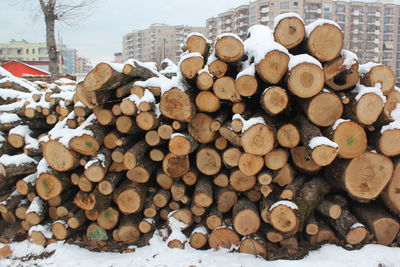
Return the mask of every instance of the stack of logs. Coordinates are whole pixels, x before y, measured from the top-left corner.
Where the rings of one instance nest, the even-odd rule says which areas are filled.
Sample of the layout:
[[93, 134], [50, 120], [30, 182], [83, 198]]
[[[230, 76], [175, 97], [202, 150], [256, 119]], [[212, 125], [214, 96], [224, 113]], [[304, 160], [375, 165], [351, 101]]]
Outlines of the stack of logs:
[[129, 60], [124, 64], [100, 63], [76, 86], [75, 109], [39, 140], [43, 158], [32, 161], [37, 168], [29, 168], [22, 164], [7, 165], [11, 160], [5, 155], [3, 176], [10, 182], [16, 180], [7, 176], [31, 174], [17, 182], [15, 191], [9, 189], [0, 205], [0, 212], [20, 219], [32, 242], [43, 245], [51, 242], [84, 235], [84, 239], [135, 244], [145, 235], [156, 229], [173, 249], [188, 246], [199, 249], [224, 247], [262, 256], [268, 259], [300, 257], [313, 247], [326, 242], [354, 246], [370, 243], [398, 246], [400, 200], [397, 187], [400, 182], [400, 166], [396, 156], [400, 154], [400, 90], [395, 87], [396, 78], [390, 67], [373, 63], [361, 65], [354, 53], [343, 49], [343, 34], [335, 21], [319, 20], [306, 26], [297, 14], [282, 14], [275, 19], [273, 30], [261, 25], [250, 27], [248, 39], [244, 41], [234, 34], [221, 34], [212, 42], [196, 33], [189, 34], [178, 66], [167, 60], [161, 64], [162, 71], [157, 70], [155, 64]]

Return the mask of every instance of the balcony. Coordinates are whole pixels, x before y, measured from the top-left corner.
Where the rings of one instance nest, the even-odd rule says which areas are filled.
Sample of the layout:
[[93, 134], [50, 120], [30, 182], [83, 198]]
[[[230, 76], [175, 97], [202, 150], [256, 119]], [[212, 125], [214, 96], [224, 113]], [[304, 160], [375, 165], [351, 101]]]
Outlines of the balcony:
[[360, 14], [360, 12], [356, 10], [356, 11], [353, 12], [354, 17], [355, 16], [359, 16]]
[[268, 13], [270, 11], [269, 7], [265, 7], [261, 9], [260, 13]]
[[380, 17], [381, 15], [381, 13], [380, 12], [376, 12], [375, 15], [376, 17]]

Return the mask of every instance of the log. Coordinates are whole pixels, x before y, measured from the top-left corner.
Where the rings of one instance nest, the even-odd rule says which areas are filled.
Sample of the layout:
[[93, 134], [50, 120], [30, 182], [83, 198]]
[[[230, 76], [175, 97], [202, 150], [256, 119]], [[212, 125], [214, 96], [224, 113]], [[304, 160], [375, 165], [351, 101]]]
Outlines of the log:
[[[316, 95], [323, 89], [324, 83], [324, 74], [320, 63], [310, 56], [302, 55], [292, 57], [289, 63], [289, 68], [288, 72], [286, 76], [286, 80], [287, 86], [290, 92], [297, 96], [301, 98], [307, 98], [312, 97]], [[305, 58], [308, 61], [304, 61]]]
[[358, 204], [352, 203], [351, 208], [353, 212], [362, 222], [366, 224], [368, 228], [373, 234], [378, 244], [389, 246], [397, 236], [399, 231], [399, 224], [398, 219], [393, 216], [380, 206], [372, 203], [368, 204]]
[[256, 155], [263, 156], [272, 150], [275, 144], [275, 131], [272, 124], [267, 124], [269, 125], [264, 124], [255, 118], [251, 118], [248, 122], [249, 123], [253, 122], [252, 119], [256, 122], [246, 129], [242, 129], [242, 135], [240, 141], [240, 143], [243, 148], [245, 152]]
[[104, 179], [105, 176], [111, 163], [111, 151], [104, 147], [103, 147], [86, 163], [85, 167], [84, 174], [87, 179], [92, 182], [99, 182]]
[[336, 91], [340, 91], [345, 90], [351, 88], [355, 86], [359, 80], [359, 74], [358, 72], [359, 64], [357, 56], [351, 52], [343, 49], [340, 54], [340, 56], [332, 60], [325, 63], [323, 67], [325, 75], [325, 82], [327, 86]]
[[288, 123], [286, 124], [282, 124], [277, 131], [277, 140], [280, 146], [287, 148], [295, 148], [300, 142], [301, 138], [300, 133], [298, 129], [294, 124]]
[[239, 170], [245, 175], [248, 176], [252, 176], [258, 174], [264, 166], [264, 159], [260, 156], [259, 156], [252, 154], [246, 153], [242, 153], [240, 156], [239, 160], [238, 165]]
[[239, 192], [243, 192], [251, 189], [255, 186], [256, 182], [256, 178], [253, 174], [253, 176], [247, 176], [243, 174], [240, 170], [232, 170], [229, 180], [229, 182], [233, 189]]
[[185, 156], [191, 153], [196, 149], [198, 145], [197, 143], [191, 135], [185, 134], [172, 134], [168, 146], [169, 151], [174, 154], [178, 156]]
[[71, 187], [71, 183], [69, 177], [65, 173], [61, 173], [48, 169], [47, 171], [40, 173], [37, 180], [35, 184], [36, 192], [42, 199], [47, 200], [54, 198], [60, 195], [64, 191], [65, 191]]
[[275, 41], [283, 46], [288, 49], [294, 48], [302, 42], [305, 36], [305, 30], [304, 23], [299, 17], [295, 16], [291, 16], [283, 18], [276, 17], [274, 23], [275, 27], [273, 32]]
[[213, 198], [212, 183], [209, 178], [203, 176], [198, 179], [196, 184], [195, 189], [193, 196], [193, 200], [192, 200], [195, 205], [206, 208], [210, 206], [213, 202]]
[[161, 96], [160, 105], [160, 110], [161, 114], [168, 118], [184, 122], [189, 122], [194, 115], [195, 111], [195, 107], [190, 97], [186, 92], [181, 90], [177, 88], [173, 88], [166, 92]]
[[69, 228], [73, 229], [77, 229], [85, 223], [87, 219], [86, 215], [84, 210], [78, 210], [74, 215], [69, 218], [68, 217], [67, 223]]
[[377, 150], [381, 153], [386, 156], [395, 156], [400, 155], [400, 146], [397, 141], [399, 137], [400, 133], [400, 129], [395, 125], [396, 121], [388, 125], [382, 127], [380, 133], [379, 131], [375, 131], [371, 137], [371, 138], [376, 145]]
[[[208, 69], [210, 73], [213, 77], [219, 78], [224, 77], [228, 70], [228, 64], [221, 60], [214, 60], [211, 62], [207, 62], [208, 66]], [[210, 61], [210, 59], [207, 60]]]
[[111, 197], [110, 196], [106, 196], [100, 193], [97, 188], [92, 192], [90, 193], [79, 191], [76, 195], [74, 199], [74, 203], [80, 208], [84, 210], [102, 210], [106, 208], [110, 205], [111, 201]]
[[244, 46], [241, 40], [238, 36], [220, 34], [222, 35], [217, 36], [215, 42], [214, 46], [215, 48], [215, 55], [218, 59], [223, 60], [223, 61], [228, 63], [230, 62], [234, 62], [242, 58], [244, 54]]
[[55, 170], [61, 172], [71, 170], [75, 168], [79, 165], [79, 158], [78, 154], [74, 151], [68, 148], [56, 140], [50, 140], [42, 146], [43, 155], [46, 160], [50, 166]]
[[[288, 69], [289, 57], [287, 53], [283, 52], [285, 50], [279, 49], [272, 49], [267, 52], [258, 64], [256, 64], [256, 71], [259, 76], [266, 82], [272, 84], [277, 84], [284, 76]], [[250, 38], [252, 38], [251, 36], [250, 34]]]
[[280, 199], [291, 200], [289, 201], [294, 201], [298, 195], [299, 192], [301, 188], [304, 184], [305, 180], [306, 180], [304, 176], [300, 176], [293, 179], [293, 180], [290, 184], [286, 185], [284, 189], [282, 191], [280, 195]]
[[51, 227], [51, 231], [56, 239], [58, 240], [62, 240], [66, 239], [69, 235], [68, 226], [66, 222], [62, 220], [58, 220], [52, 224]]
[[247, 69], [243, 69], [244, 73], [239, 73], [236, 78], [235, 83], [236, 90], [241, 96], [245, 97], [249, 97], [253, 95], [257, 92], [258, 88], [258, 83], [257, 79], [254, 74], [255, 74], [254, 64], [253, 64], [248, 68], [252, 68], [252, 73], [247, 73]]
[[132, 169], [136, 167], [138, 162], [142, 162], [149, 147], [145, 141], [146, 140], [141, 140], [137, 142], [126, 151], [124, 155], [124, 161], [123, 159], [124, 166], [128, 169]]
[[341, 206], [328, 200], [324, 199], [318, 204], [315, 210], [319, 213], [325, 216], [329, 217], [333, 219], [338, 219], [340, 216], [342, 212], [342, 210]]
[[164, 158], [162, 164], [163, 171], [168, 175], [173, 178], [177, 178], [183, 175], [188, 171], [189, 171], [190, 166], [189, 164], [189, 160], [188, 156], [180, 157], [175, 155], [171, 153], [168, 153]]
[[202, 56], [199, 52], [191, 52], [183, 56], [182, 56], [179, 63], [180, 71], [185, 78], [190, 79], [194, 79], [198, 72], [203, 68], [204, 64], [204, 60]]
[[359, 156], [350, 160], [337, 159], [330, 165], [325, 168], [324, 173], [326, 178], [336, 182], [343, 190], [347, 191], [350, 196], [362, 202], [367, 202], [378, 197], [388, 183], [393, 172], [393, 164], [390, 159], [380, 154], [369, 152], [365, 152]]
[[400, 197], [398, 193], [398, 189], [400, 186], [400, 165], [399, 158], [397, 158], [393, 161], [394, 165], [393, 174], [388, 184], [385, 189], [382, 193], [381, 195], [386, 205], [391, 211], [397, 215], [399, 215], [400, 213]]
[[360, 156], [367, 148], [367, 136], [363, 127], [356, 123], [357, 122], [342, 120], [340, 120], [335, 123], [335, 125], [325, 130], [324, 134], [334, 142], [339, 145], [338, 157], [350, 159]]
[[108, 236], [107, 231], [95, 223], [92, 223], [87, 227], [86, 232], [86, 238], [87, 236], [88, 240], [97, 241], [104, 241], [108, 240]]
[[343, 106], [341, 100], [335, 93], [325, 90], [310, 99], [305, 99], [300, 101], [300, 104], [305, 113], [310, 121], [317, 126], [323, 127], [327, 127], [334, 124], [338, 119], [340, 119], [343, 113]]
[[217, 97], [222, 100], [226, 100], [230, 101], [234, 103], [238, 102], [242, 99], [239, 93], [236, 88], [235, 80], [232, 78], [228, 76], [224, 76], [215, 80], [213, 86], [213, 91], [216, 97]]
[[119, 116], [116, 121], [116, 124], [115, 124], [118, 131], [124, 134], [135, 134], [141, 131], [139, 127], [137, 125], [136, 121], [131, 118], [132, 117], [126, 116]]
[[220, 247], [224, 248], [229, 249], [234, 245], [239, 245], [240, 241], [238, 234], [233, 230], [227, 227], [223, 227], [216, 229], [210, 233], [208, 242], [210, 247], [214, 249], [218, 249]]
[[217, 174], [220, 170], [222, 165], [222, 163], [220, 155], [215, 149], [209, 147], [205, 147], [200, 149], [199, 149], [196, 154], [196, 165], [199, 171], [204, 174], [207, 175], [213, 175]]
[[122, 181], [123, 177], [122, 173], [116, 172], [108, 172], [103, 180], [99, 182], [98, 187], [99, 192], [104, 195], [110, 195], [116, 188], [119, 182]]
[[238, 200], [238, 198], [237, 194], [233, 188], [231, 187], [226, 187], [222, 188], [218, 188], [217, 192], [216, 193], [216, 202], [218, 210], [223, 213], [229, 212], [231, 210]]
[[343, 34], [337, 24], [332, 24], [328, 22], [321, 24], [316, 21], [306, 26], [306, 30], [307, 34], [306, 45], [309, 52], [312, 56], [316, 57], [319, 61], [323, 62], [332, 60], [338, 56], [342, 49], [343, 43]]
[[201, 55], [204, 56], [208, 53], [209, 46], [207, 42], [207, 40], [202, 34], [196, 33], [192, 33], [188, 35], [186, 39], [186, 47], [187, 49], [190, 53], [197, 52]]
[[198, 225], [191, 233], [189, 243], [192, 248], [199, 249], [203, 248], [207, 243], [208, 241], [208, 232], [206, 228], [202, 225]]
[[292, 148], [290, 151], [291, 156], [294, 166], [295, 164], [296, 169], [302, 173], [309, 174], [313, 174], [318, 172], [321, 168], [321, 166], [317, 165], [310, 156], [308, 151], [306, 147], [302, 146], [297, 146], [299, 147]]
[[196, 106], [199, 111], [204, 112], [212, 113], [217, 111], [221, 107], [221, 103], [219, 98], [213, 93], [209, 91], [202, 91], [196, 96], [195, 101]]
[[263, 108], [266, 113], [272, 116], [279, 114], [283, 112], [287, 109], [289, 102], [289, 97], [286, 91], [286, 90], [281, 87], [277, 86], [270, 86], [264, 90], [260, 98], [261, 107]]
[[234, 206], [232, 211], [233, 219], [233, 226], [236, 231], [240, 234], [244, 236], [256, 233], [260, 227], [261, 223], [261, 220], [259, 215], [258, 210], [255, 204], [245, 199], [239, 199]]
[[115, 191], [113, 195], [114, 202], [117, 204], [120, 211], [125, 214], [129, 214], [136, 213], [142, 210], [147, 193], [146, 185], [133, 182], [129, 181], [130, 180], [125, 180]]
[[119, 211], [112, 207], [109, 207], [99, 212], [97, 219], [97, 224], [101, 227], [107, 230], [111, 230], [117, 225], [119, 217]]
[[96, 65], [95, 68], [90, 71], [86, 76], [83, 83], [85, 89], [90, 92], [97, 91], [112, 90], [125, 84], [129, 82], [132, 78], [122, 73], [122, 69], [117, 69], [123, 67], [113, 63], [108, 64], [108, 63], [103, 62]]
[[0, 184], [4, 184], [6, 178], [9, 178], [21, 175], [26, 175], [34, 173], [36, 170], [37, 161], [34, 159], [29, 157], [24, 154], [22, 154], [11, 156], [5, 154], [0, 157]]
[[47, 212], [47, 208], [45, 202], [41, 199], [39, 197], [35, 197], [31, 203], [27, 211], [26, 212], [26, 220], [32, 225], [36, 225], [40, 223], [45, 217]]
[[361, 82], [367, 86], [374, 87], [376, 86], [376, 83], [381, 83], [381, 90], [384, 95], [388, 95], [393, 89], [396, 83], [396, 76], [392, 69], [388, 66], [380, 65], [376, 65], [369, 69], [369, 71], [362, 77]]
[[94, 183], [92, 182], [84, 176], [81, 176], [78, 182], [78, 186], [81, 191], [86, 192], [91, 192], [94, 188]]
[[293, 181], [295, 173], [291, 166], [287, 163], [284, 167], [279, 170], [273, 172], [273, 182], [278, 184], [280, 186], [285, 186], [289, 184]]
[[298, 207], [292, 201], [282, 200], [275, 203], [268, 208], [267, 219], [270, 224], [277, 230], [284, 233], [295, 233], [299, 226], [299, 219], [297, 213]]
[[309, 122], [306, 118], [299, 116], [297, 119], [298, 125], [301, 133], [302, 141], [304, 145], [307, 149], [311, 157], [316, 164], [320, 166], [326, 166], [332, 163], [332, 162], [336, 157], [339, 151], [337, 143], [333, 143], [327, 138], [322, 136], [322, 134], [319, 128]]
[[275, 149], [271, 151], [264, 156], [265, 166], [271, 170], [278, 170], [284, 167], [285, 165], [288, 161], [289, 154], [286, 150], [279, 148], [280, 149]]
[[222, 161], [227, 168], [231, 168], [236, 167], [239, 165], [239, 160], [242, 153], [239, 148], [233, 147], [231, 147], [222, 152]]
[[260, 235], [254, 234], [241, 240], [239, 248], [240, 253], [245, 253], [255, 255], [262, 256], [260, 257], [266, 258], [267, 256], [267, 244], [266, 242]]
[[154, 196], [153, 198], [153, 202], [156, 207], [161, 208], [165, 207], [168, 203], [170, 200], [171, 196], [171, 192], [164, 189], [160, 189]]

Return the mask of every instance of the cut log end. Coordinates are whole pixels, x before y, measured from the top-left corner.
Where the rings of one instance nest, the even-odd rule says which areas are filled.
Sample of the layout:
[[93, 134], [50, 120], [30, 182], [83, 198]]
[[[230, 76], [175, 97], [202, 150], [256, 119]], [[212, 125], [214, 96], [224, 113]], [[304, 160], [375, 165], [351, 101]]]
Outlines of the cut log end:
[[343, 43], [343, 35], [340, 29], [333, 25], [327, 23], [322, 25], [315, 28], [309, 35], [307, 42], [307, 46], [310, 53], [320, 61], [325, 62], [323, 61], [328, 61], [332, 60], [337, 57], [342, 49]]
[[229, 36], [225, 36], [217, 41], [215, 45], [215, 53], [217, 57], [225, 62], [234, 62], [242, 58], [244, 54], [244, 48], [243, 43], [239, 40], [233, 37]]
[[288, 84], [288, 88], [292, 93], [301, 98], [307, 98], [312, 97], [316, 95], [323, 89], [324, 83], [324, 74], [321, 68], [315, 64], [307, 63], [300, 63], [293, 68], [289, 71], [289, 75], [287, 83]]
[[305, 29], [304, 24], [299, 18], [293, 17], [287, 17], [289, 18], [282, 19], [274, 29], [274, 35], [275, 41], [279, 43], [288, 49], [293, 48], [302, 42], [304, 38], [305, 34]]
[[354, 158], [362, 154], [366, 150], [367, 146], [367, 137], [365, 131], [363, 127], [356, 123], [351, 121], [346, 121], [348, 122], [343, 122], [338, 125], [334, 132], [333, 136], [332, 141], [339, 145], [339, 151], [338, 156], [342, 158]]
[[366, 228], [364, 227], [357, 227], [352, 229], [347, 233], [347, 234], [345, 238], [347, 242], [348, 243], [352, 245], [356, 245], [361, 243], [366, 237], [368, 232]]
[[180, 65], [180, 70], [182, 74], [185, 78], [192, 79], [196, 76], [199, 71], [203, 68], [204, 62], [203, 58], [201, 57], [195, 56], [197, 57], [190, 57], [182, 61]]
[[295, 231], [297, 229], [299, 222], [296, 214], [294, 210], [287, 206], [283, 205], [278, 205], [270, 211], [270, 216], [269, 214], [271, 224], [275, 229], [284, 233]]
[[264, 58], [256, 65], [256, 70], [257, 72], [263, 80], [272, 84], [277, 84], [283, 77], [288, 69], [289, 57], [287, 54], [277, 50], [272, 50], [266, 54]]

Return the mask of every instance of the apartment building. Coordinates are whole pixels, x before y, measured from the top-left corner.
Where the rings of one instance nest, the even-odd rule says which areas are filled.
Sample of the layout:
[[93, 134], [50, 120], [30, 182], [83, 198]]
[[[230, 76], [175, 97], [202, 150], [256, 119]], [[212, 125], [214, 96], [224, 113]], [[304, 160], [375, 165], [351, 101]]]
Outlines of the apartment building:
[[75, 68], [76, 74], [87, 74], [93, 67], [89, 59], [84, 57], [77, 57], [76, 61], [76, 65]]
[[294, 12], [299, 14], [304, 20], [306, 25], [315, 20], [321, 18], [333, 20], [339, 24], [344, 34], [344, 47], [351, 50], [356, 53], [362, 62], [366, 62], [370, 61], [379, 62], [392, 67], [398, 78], [397, 84], [400, 85], [400, 6], [389, 0], [382, 0], [374, 2], [350, 1], [316, 0], [292, 0], [288, 1], [266, 0], [259, 0], [229, 10], [216, 16], [206, 20], [207, 36], [212, 39], [216, 37], [219, 33], [228, 32], [234, 32], [242, 38], [246, 40], [247, 30], [251, 25], [260, 24], [266, 25], [272, 28], [274, 19], [277, 15], [288, 12]]
[[129, 58], [134, 58], [143, 61], [150, 61], [160, 63], [163, 59], [168, 58], [176, 63], [179, 61], [179, 57], [182, 52], [180, 47], [183, 43], [186, 36], [191, 32], [199, 32], [205, 35], [207, 32], [205, 27], [196, 27], [181, 25], [172, 26], [164, 24], [152, 24], [149, 28], [142, 30], [136, 30], [123, 36], [123, 57], [125, 61]]
[[[31, 43], [25, 40], [18, 41], [13, 39], [8, 43], [0, 44], [0, 60], [4, 61], [5, 60], [32, 61], [36, 62], [45, 61], [49, 61], [46, 43]], [[69, 49], [64, 45], [58, 45], [57, 47], [61, 53], [59, 62], [60, 66], [60, 73], [70, 74], [75, 72], [75, 63], [77, 50], [73, 49]]]

